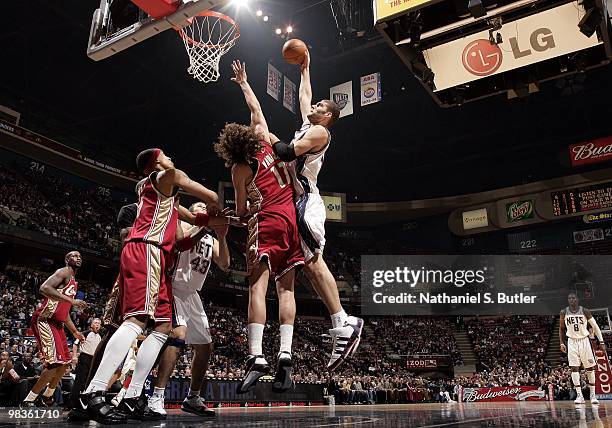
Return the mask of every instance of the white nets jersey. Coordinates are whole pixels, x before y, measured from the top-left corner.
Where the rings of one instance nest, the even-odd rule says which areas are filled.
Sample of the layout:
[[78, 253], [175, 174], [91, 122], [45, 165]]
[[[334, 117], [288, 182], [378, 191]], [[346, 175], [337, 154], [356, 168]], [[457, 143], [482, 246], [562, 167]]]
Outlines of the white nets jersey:
[[576, 312], [572, 312], [569, 307], [566, 307], [565, 312], [565, 320], [566, 334], [568, 338], [575, 339], [582, 339], [589, 336], [589, 333], [587, 327], [588, 322], [581, 305]]
[[[306, 153], [297, 157], [292, 163], [291, 171], [293, 176], [294, 185], [296, 192], [296, 197], [305, 193], [311, 193], [318, 194], [317, 182], [317, 178], [323, 164], [325, 152], [328, 148], [331, 141], [331, 135], [326, 128], [328, 136], [327, 143], [320, 151], [313, 153]], [[307, 131], [313, 126], [310, 122], [306, 121], [297, 132], [296, 130], [292, 143], [296, 142], [303, 138]]]
[[201, 238], [199, 242], [188, 251], [183, 251], [180, 255], [179, 259], [177, 263], [173, 283], [173, 289], [179, 288], [183, 290], [199, 291], [202, 287], [210, 267], [212, 260], [214, 243], [214, 239], [211, 235], [207, 234]]

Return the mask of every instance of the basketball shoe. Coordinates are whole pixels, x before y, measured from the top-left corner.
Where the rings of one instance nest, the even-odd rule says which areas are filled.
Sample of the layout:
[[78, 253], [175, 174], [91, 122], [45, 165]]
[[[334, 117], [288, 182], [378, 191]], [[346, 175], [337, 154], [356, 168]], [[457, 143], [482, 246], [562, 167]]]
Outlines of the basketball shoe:
[[594, 405], [598, 405], [599, 403], [599, 402], [596, 396], [594, 395], [593, 395], [590, 400], [591, 404]]
[[148, 407], [153, 411], [162, 415], [166, 415], [166, 412], [164, 406], [164, 395], [159, 395], [154, 393], [148, 400]]
[[204, 402], [200, 396], [189, 396], [191, 397], [186, 397], [182, 403], [181, 410], [190, 413], [201, 416], [213, 417], [216, 415], [214, 411], [206, 406]]
[[236, 392], [238, 394], [243, 394], [248, 392], [253, 389], [256, 383], [260, 378], [269, 373], [270, 368], [263, 355], [250, 355], [247, 357], [246, 368], [246, 375], [237, 387]]
[[574, 404], [578, 405], [585, 404], [585, 400], [582, 394], [579, 394], [575, 400], [574, 399]]
[[327, 366], [330, 371], [335, 370], [347, 358], [354, 355], [359, 345], [364, 323], [363, 319], [353, 316], [349, 316], [347, 320], [343, 326], [330, 329], [329, 334], [332, 340], [332, 351], [330, 359]]
[[292, 374], [292, 361], [290, 352], [283, 351], [278, 354], [276, 372], [274, 380], [272, 387], [273, 392], [282, 393], [286, 391], [291, 387], [292, 383], [291, 372]]

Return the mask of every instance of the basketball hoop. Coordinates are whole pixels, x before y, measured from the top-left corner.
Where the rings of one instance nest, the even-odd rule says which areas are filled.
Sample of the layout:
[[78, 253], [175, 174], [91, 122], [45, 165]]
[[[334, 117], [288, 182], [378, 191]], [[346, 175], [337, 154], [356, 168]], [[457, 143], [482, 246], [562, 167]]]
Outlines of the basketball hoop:
[[240, 31], [236, 22], [228, 16], [214, 11], [206, 10], [188, 20], [188, 25], [178, 30], [183, 41], [190, 61], [187, 72], [200, 82], [207, 83], [217, 81], [220, 75], [219, 70], [220, 58], [233, 47], [240, 35]]

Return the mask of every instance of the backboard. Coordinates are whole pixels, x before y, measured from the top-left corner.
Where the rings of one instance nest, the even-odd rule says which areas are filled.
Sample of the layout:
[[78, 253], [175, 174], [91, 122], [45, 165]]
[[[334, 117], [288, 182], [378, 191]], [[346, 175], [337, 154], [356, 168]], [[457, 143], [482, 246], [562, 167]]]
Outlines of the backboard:
[[88, 41], [87, 54], [91, 59], [98, 61], [113, 55], [173, 27], [175, 29], [181, 28], [187, 24], [187, 20], [205, 10], [225, 5], [229, 0], [159, 0], [150, 3], [164, 4], [167, 15], [161, 16], [157, 19], [153, 17], [128, 0], [101, 0], [99, 8], [94, 12]]

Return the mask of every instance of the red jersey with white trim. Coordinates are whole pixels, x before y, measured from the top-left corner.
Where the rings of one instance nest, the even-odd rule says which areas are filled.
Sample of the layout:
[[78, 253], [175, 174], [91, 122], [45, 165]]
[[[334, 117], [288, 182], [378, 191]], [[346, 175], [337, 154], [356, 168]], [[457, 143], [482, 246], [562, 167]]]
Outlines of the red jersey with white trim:
[[164, 251], [169, 252], [173, 249], [178, 221], [178, 187], [172, 195], [167, 196], [160, 192], [155, 186], [158, 171], [154, 171], [148, 178], [142, 180], [138, 185], [138, 193], [139, 197], [137, 217], [126, 241], [144, 241], [155, 245]]
[[[45, 298], [39, 307], [34, 312], [33, 316], [38, 316], [39, 319], [48, 319], [63, 323], [64, 323], [67, 318], [71, 308], [71, 304], [62, 300], [57, 300], [46, 297]], [[69, 282], [61, 288], [57, 288], [58, 292], [68, 297], [73, 298], [77, 294], [78, 284], [74, 276], [71, 276]]]
[[272, 148], [267, 142], [261, 142], [261, 148], [257, 153], [253, 161], [257, 169], [251, 182], [247, 186], [247, 194], [250, 205], [249, 208], [250, 214], [265, 212], [283, 214], [292, 214], [292, 218], [295, 218], [295, 207], [293, 199], [293, 188], [291, 180], [291, 176], [284, 162], [279, 159], [274, 153]]

